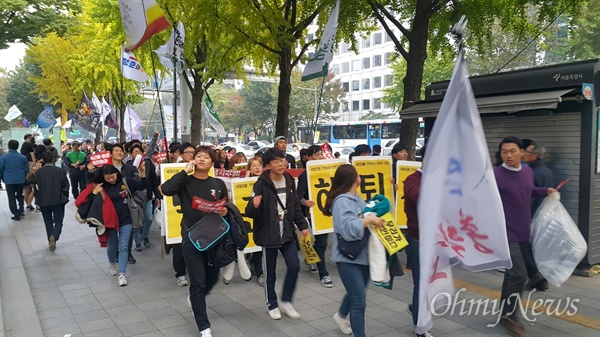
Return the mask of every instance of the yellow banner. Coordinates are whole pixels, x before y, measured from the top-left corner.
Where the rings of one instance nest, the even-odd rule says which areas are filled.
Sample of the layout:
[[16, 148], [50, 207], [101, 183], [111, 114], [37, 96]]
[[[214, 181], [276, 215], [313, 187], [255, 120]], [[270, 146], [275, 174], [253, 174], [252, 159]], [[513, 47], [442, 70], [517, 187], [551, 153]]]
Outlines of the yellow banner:
[[385, 247], [389, 255], [392, 255], [406, 247], [408, 243], [401, 231], [394, 222], [393, 214], [387, 213], [382, 217], [385, 221], [383, 228], [371, 227]]
[[253, 219], [244, 216], [245, 209], [248, 202], [251, 198], [253, 187], [258, 178], [254, 177], [252, 178], [232, 179], [230, 186], [231, 200], [238, 208], [243, 216], [243, 220], [250, 223], [249, 240], [248, 244], [243, 252], [248, 253], [260, 251], [262, 248], [258, 246], [254, 243], [253, 236]]
[[406, 215], [404, 211], [404, 182], [407, 177], [418, 170], [421, 166], [421, 162], [411, 161], [398, 161], [396, 168], [396, 184], [398, 185], [398, 189], [396, 195], [395, 217], [395, 221], [398, 226], [402, 229], [407, 229], [407, 219]]
[[306, 238], [302, 233], [299, 233], [298, 236], [299, 241], [301, 250], [305, 258], [307, 264], [314, 264], [320, 262], [321, 262], [321, 260], [316, 251], [314, 250], [311, 239], [311, 237], [309, 234]]
[[309, 199], [315, 202], [315, 206], [310, 208], [310, 214], [311, 218], [313, 235], [323, 234], [333, 232], [333, 221], [332, 217], [325, 216], [323, 212], [327, 196], [331, 186], [331, 182], [337, 168], [347, 162], [343, 159], [333, 159], [329, 160], [315, 160], [307, 162], [307, 180], [309, 187]]
[[355, 156], [352, 163], [361, 179], [361, 183], [357, 191], [360, 197], [367, 201], [377, 194], [384, 195], [390, 202], [392, 209], [394, 204], [394, 197], [392, 181], [392, 164], [391, 157], [387, 156]]
[[[183, 216], [178, 196], [163, 196], [162, 204], [161, 205], [164, 217], [162, 225], [165, 227], [166, 244], [172, 244], [181, 243], [181, 221]], [[168, 180], [178, 173], [185, 169], [186, 163], [164, 163], [160, 165], [161, 173], [161, 184]]]

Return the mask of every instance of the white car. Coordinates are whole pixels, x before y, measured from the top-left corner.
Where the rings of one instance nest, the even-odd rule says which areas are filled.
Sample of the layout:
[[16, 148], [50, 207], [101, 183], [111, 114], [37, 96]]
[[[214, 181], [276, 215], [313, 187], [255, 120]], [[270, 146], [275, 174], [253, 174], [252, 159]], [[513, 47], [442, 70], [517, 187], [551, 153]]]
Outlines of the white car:
[[252, 148], [246, 145], [241, 144], [238, 144], [230, 146], [230, 148], [234, 148], [236, 149], [236, 153], [243, 153], [247, 158], [248, 159], [252, 158], [254, 156], [255, 152]]
[[352, 147], [343, 145], [329, 143], [332, 149], [332, 154], [334, 154], [337, 152], [341, 153], [340, 154], [340, 158], [347, 160], [345, 161], [349, 161], [349, 155], [355, 151]]
[[260, 148], [269, 146], [269, 144], [265, 142], [257, 140], [256, 140], [248, 142], [246, 145], [250, 147], [254, 150], [258, 150]]
[[[391, 152], [394, 146], [398, 143], [398, 139], [392, 139], [394, 140], [389, 140], [382, 148], [382, 155], [385, 156], [391, 156]], [[421, 149], [421, 148], [424, 144], [424, 138], [417, 138], [416, 142], [415, 147], [417, 151]]]

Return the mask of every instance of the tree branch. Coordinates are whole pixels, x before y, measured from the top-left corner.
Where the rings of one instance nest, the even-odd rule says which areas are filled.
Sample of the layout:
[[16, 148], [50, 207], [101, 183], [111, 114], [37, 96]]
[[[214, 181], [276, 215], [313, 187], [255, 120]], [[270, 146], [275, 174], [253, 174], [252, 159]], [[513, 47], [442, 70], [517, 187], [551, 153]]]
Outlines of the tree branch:
[[[396, 37], [385, 20], [381, 15], [377, 9], [376, 5], [374, 4], [374, 0], [369, 0], [369, 4], [370, 4], [378, 20], [382, 25], [387, 34], [389, 35], [397, 49], [404, 59], [408, 59], [409, 56], [407, 51], [404, 48], [401, 43]], [[410, 40], [408, 36], [406, 37]]]
[[295, 60], [293, 60], [292, 64], [292, 68], [294, 68], [298, 63], [303, 55], [311, 44], [315, 44], [316, 42], [316, 40], [312, 40], [314, 41], [307, 42], [302, 48]]
[[[392, 22], [396, 27], [398, 27], [402, 34], [410, 40], [412, 39], [412, 35], [410, 31], [409, 31], [398, 21], [393, 17], [385, 7], [375, 0], [368, 0], [371, 6], [379, 18], [381, 16], [379, 12], [380, 11], [384, 14], [386, 18]], [[380, 20], [381, 23], [385, 22], [382, 20]]]

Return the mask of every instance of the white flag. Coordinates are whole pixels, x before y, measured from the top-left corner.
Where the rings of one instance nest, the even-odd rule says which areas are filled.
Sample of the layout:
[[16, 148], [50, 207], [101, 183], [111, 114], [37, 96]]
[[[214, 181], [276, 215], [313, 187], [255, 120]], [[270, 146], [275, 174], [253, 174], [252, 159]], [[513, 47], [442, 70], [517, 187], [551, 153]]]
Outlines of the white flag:
[[462, 53], [460, 53], [454, 72], [427, 146], [418, 206], [419, 227], [420, 285], [418, 319], [416, 333], [424, 333], [432, 327], [431, 311], [447, 304], [448, 296], [436, 296], [440, 294], [453, 295], [454, 289], [451, 265], [460, 264], [468, 270], [475, 271], [512, 267], [508, 245], [503, 208], [494, 175], [479, 112], [477, 108]]
[[148, 81], [149, 77], [144, 71], [141, 65], [135, 57], [132, 52], [127, 52], [123, 46], [121, 55], [122, 61], [121, 67], [123, 76], [126, 78], [140, 82]]
[[4, 119], [10, 122], [11, 121], [17, 117], [22, 115], [21, 111], [18, 109], [16, 105], [13, 105], [9, 110], [7, 115], [3, 118], [6, 118]]
[[185, 64], [185, 60], [184, 57], [183, 52], [185, 37], [184, 27], [182, 22], [178, 22], [178, 27], [172, 29], [172, 33], [169, 39], [165, 45], [160, 46], [154, 51], [157, 55], [162, 65], [169, 69], [173, 69], [173, 59], [177, 62], [177, 72], [182, 75]]
[[302, 76], [302, 81], [305, 81], [320, 77], [323, 77], [327, 75], [329, 68], [329, 64], [333, 57], [333, 48], [335, 43], [338, 23], [340, 1], [337, 0], [326, 25], [318, 47], [310, 60], [305, 67]]
[[103, 121], [102, 117], [104, 117], [103, 112], [102, 105], [94, 91], [92, 94], [92, 102], [95, 107], [99, 113], [101, 117], [101, 121]]
[[139, 129], [140, 127], [145, 125], [135, 111], [127, 104], [124, 116], [124, 128], [128, 136], [130, 136], [130, 139], [141, 139], [142, 137], [141, 133]]

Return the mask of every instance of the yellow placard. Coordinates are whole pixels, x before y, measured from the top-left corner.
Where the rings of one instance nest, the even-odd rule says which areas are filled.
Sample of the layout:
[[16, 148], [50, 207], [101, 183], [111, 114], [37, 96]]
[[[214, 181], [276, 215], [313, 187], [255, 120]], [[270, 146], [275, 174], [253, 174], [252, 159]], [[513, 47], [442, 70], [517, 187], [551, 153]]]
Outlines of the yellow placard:
[[[161, 205], [164, 218], [162, 223], [165, 228], [166, 244], [174, 244], [181, 243], [181, 221], [183, 216], [178, 196], [163, 196], [162, 203]], [[178, 173], [185, 169], [186, 163], [164, 163], [160, 165], [161, 173], [161, 184], [168, 180]]]
[[235, 164], [232, 170], [236, 171], [243, 170], [247, 170], [248, 166], [248, 164], [246, 163], [241, 163], [239, 164]]
[[254, 243], [253, 236], [253, 219], [244, 216], [245, 209], [248, 202], [251, 198], [253, 187], [258, 178], [257, 176], [252, 178], [232, 179], [230, 185], [231, 200], [238, 208], [242, 214], [244, 221], [248, 221], [250, 223], [249, 240], [248, 244], [243, 252], [248, 253], [259, 251], [263, 248], [258, 246]]
[[[181, 223], [183, 216], [178, 196], [165, 196], [163, 195], [161, 207], [163, 212], [163, 225], [165, 228], [166, 244], [174, 244], [181, 243]], [[188, 163], [163, 163], [160, 165], [161, 175], [161, 184], [168, 180], [178, 173], [185, 169]], [[209, 172], [209, 176], [214, 176], [212, 168]]]
[[396, 182], [398, 186], [396, 195], [395, 216], [395, 221], [398, 226], [402, 229], [407, 229], [407, 219], [406, 215], [404, 211], [404, 182], [407, 177], [418, 170], [421, 166], [421, 162], [411, 161], [398, 161], [396, 168]]
[[311, 239], [311, 237], [309, 234], [306, 238], [302, 233], [299, 233], [298, 236], [299, 241], [301, 250], [305, 258], [306, 263], [310, 264], [314, 264], [320, 262], [321, 262], [321, 260], [316, 251], [314, 250]]
[[392, 255], [406, 247], [408, 243], [401, 231], [395, 223], [392, 213], [387, 213], [381, 217], [385, 220], [383, 228], [371, 227], [385, 247], [389, 255]]
[[332, 159], [330, 160], [316, 160], [308, 161], [306, 169], [307, 173], [307, 180], [309, 187], [309, 199], [315, 202], [315, 206], [310, 208], [310, 212], [313, 235], [323, 234], [333, 232], [333, 221], [332, 217], [325, 216], [323, 213], [327, 196], [331, 187], [331, 182], [337, 168], [347, 162], [343, 159]]
[[390, 202], [392, 209], [394, 204], [394, 197], [392, 181], [392, 164], [391, 157], [387, 156], [354, 156], [352, 164], [356, 169], [361, 179], [361, 182], [357, 190], [358, 195], [366, 201], [370, 200], [375, 194], [380, 194], [386, 197]]

